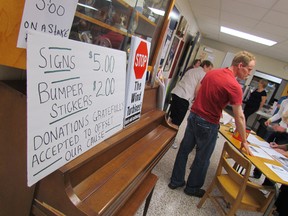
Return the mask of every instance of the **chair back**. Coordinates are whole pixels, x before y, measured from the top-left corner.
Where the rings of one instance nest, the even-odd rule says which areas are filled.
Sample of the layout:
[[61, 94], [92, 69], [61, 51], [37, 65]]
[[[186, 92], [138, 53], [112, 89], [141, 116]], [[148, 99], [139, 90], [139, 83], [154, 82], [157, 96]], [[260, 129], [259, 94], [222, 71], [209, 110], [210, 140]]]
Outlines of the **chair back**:
[[[217, 168], [215, 177], [208, 188], [206, 192], [196, 207], [201, 208], [207, 198], [210, 198], [213, 203], [217, 206], [217, 210], [223, 215], [234, 215], [238, 209], [261, 212], [270, 211], [268, 207], [272, 200], [275, 195], [275, 189], [266, 187], [252, 182], [249, 179], [251, 168], [251, 164], [249, 160], [245, 157], [235, 148], [227, 142], [225, 142], [222, 151], [220, 160]], [[212, 194], [212, 192], [216, 186], [221, 194], [221, 196]], [[236, 167], [241, 167], [241, 174], [237, 171]], [[223, 202], [218, 201], [221, 199], [226, 203], [226, 207], [223, 207]], [[263, 194], [262, 190], [266, 190], [268, 193], [267, 195]]]
[[[223, 174], [223, 169], [225, 170], [232, 180], [239, 184], [244, 184], [248, 181], [251, 169], [251, 165], [250, 161], [238, 152], [238, 150], [227, 142], [225, 142], [224, 145], [221, 156], [220, 161], [218, 166], [218, 170], [217, 175], [219, 175]], [[241, 174], [234, 168], [239, 165], [242, 169], [242, 170]]]

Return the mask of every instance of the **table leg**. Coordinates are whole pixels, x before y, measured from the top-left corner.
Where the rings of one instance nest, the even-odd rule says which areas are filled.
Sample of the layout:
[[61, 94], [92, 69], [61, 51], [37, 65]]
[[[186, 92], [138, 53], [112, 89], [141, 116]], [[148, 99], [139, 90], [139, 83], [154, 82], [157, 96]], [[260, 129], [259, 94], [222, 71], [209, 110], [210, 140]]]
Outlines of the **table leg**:
[[275, 203], [277, 198], [278, 198], [279, 192], [279, 188], [277, 183], [274, 184], [275, 190], [275, 195], [268, 207], [264, 213], [263, 216], [269, 216], [272, 209]]
[[[260, 115], [258, 114], [257, 114], [255, 119], [252, 125], [252, 128], [250, 129], [255, 130], [255, 126], [257, 122], [259, 119]], [[247, 125], [247, 122], [246, 123]]]

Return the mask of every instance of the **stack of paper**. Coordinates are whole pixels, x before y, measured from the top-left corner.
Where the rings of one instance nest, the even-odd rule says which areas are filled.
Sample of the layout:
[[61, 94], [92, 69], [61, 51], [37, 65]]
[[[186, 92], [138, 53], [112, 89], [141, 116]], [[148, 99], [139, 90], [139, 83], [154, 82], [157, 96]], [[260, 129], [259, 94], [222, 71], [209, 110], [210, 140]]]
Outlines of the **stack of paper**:
[[272, 164], [266, 163], [265, 164], [277, 175], [284, 181], [288, 181], [288, 158], [287, 158], [280, 153], [275, 150], [276, 149], [271, 148], [268, 142], [259, 140], [255, 135], [250, 134], [247, 139], [248, 142], [258, 146], [255, 146], [249, 145], [249, 149], [250, 149], [254, 156], [256, 156], [272, 160], [274, 159], [281, 163], [284, 166], [277, 166]]
[[273, 172], [283, 180], [286, 181], [288, 181], [288, 172], [282, 167], [275, 165], [267, 163], [264, 164], [269, 167]]
[[271, 160], [273, 160], [273, 158], [265, 152], [262, 148], [255, 146], [249, 145], [249, 148], [250, 150], [253, 154], [255, 156], [268, 159]]
[[247, 141], [252, 144], [253, 144], [263, 147], [270, 147], [269, 143], [268, 142], [259, 140], [255, 135], [251, 134], [249, 134], [248, 138], [247, 136]]

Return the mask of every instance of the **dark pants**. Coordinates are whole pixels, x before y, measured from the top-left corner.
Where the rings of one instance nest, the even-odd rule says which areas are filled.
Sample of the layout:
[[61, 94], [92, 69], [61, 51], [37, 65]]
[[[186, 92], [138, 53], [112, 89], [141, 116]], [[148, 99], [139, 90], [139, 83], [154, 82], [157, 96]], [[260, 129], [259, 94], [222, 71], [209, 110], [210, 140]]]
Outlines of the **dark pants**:
[[276, 207], [277, 207], [277, 211], [279, 214], [279, 216], [287, 216], [288, 212], [288, 203], [287, 205], [288, 198], [288, 186], [286, 185], [282, 185], [280, 188], [280, 192], [278, 197], [275, 203]]
[[171, 178], [171, 183], [177, 186], [181, 185], [185, 183], [185, 178], [186, 168], [188, 157], [192, 150], [196, 147], [196, 153], [187, 182], [185, 190], [190, 193], [192, 193], [197, 189], [199, 189], [203, 186], [207, 172], [210, 162], [210, 158], [214, 150], [216, 143], [218, 132], [218, 125], [209, 122], [192, 112], [191, 112], [188, 118], [186, 130], [178, 151], [174, 165]]
[[254, 107], [247, 105], [244, 107], [244, 113], [246, 122], [247, 124], [247, 120], [249, 116], [258, 111], [259, 107]]
[[288, 142], [288, 134], [286, 133], [277, 132], [273, 132], [272, 135], [271, 133], [267, 140], [268, 143], [272, 142], [276, 142], [278, 144], [287, 144]]
[[178, 126], [180, 126], [187, 112], [189, 106], [189, 102], [186, 100], [177, 96], [178, 95], [172, 94], [172, 98], [170, 110], [170, 117], [172, 121], [172, 123]]

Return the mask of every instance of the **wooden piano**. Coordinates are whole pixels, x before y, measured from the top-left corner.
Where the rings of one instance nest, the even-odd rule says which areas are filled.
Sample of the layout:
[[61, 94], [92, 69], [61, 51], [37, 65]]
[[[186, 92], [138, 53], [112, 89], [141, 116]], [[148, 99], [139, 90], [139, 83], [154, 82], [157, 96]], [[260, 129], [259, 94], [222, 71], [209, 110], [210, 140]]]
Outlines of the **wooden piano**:
[[31, 210], [31, 215], [67, 215], [71, 216], [90, 215], [134, 215], [141, 204], [146, 200], [146, 203], [143, 214], [146, 214], [149, 203], [157, 178], [151, 171], [170, 147], [177, 131], [168, 125], [165, 116], [165, 112], [156, 109], [157, 89], [148, 87], [145, 91], [141, 119], [124, 129], [120, 132], [104, 141], [43, 179], [36, 185], [33, 203]]

